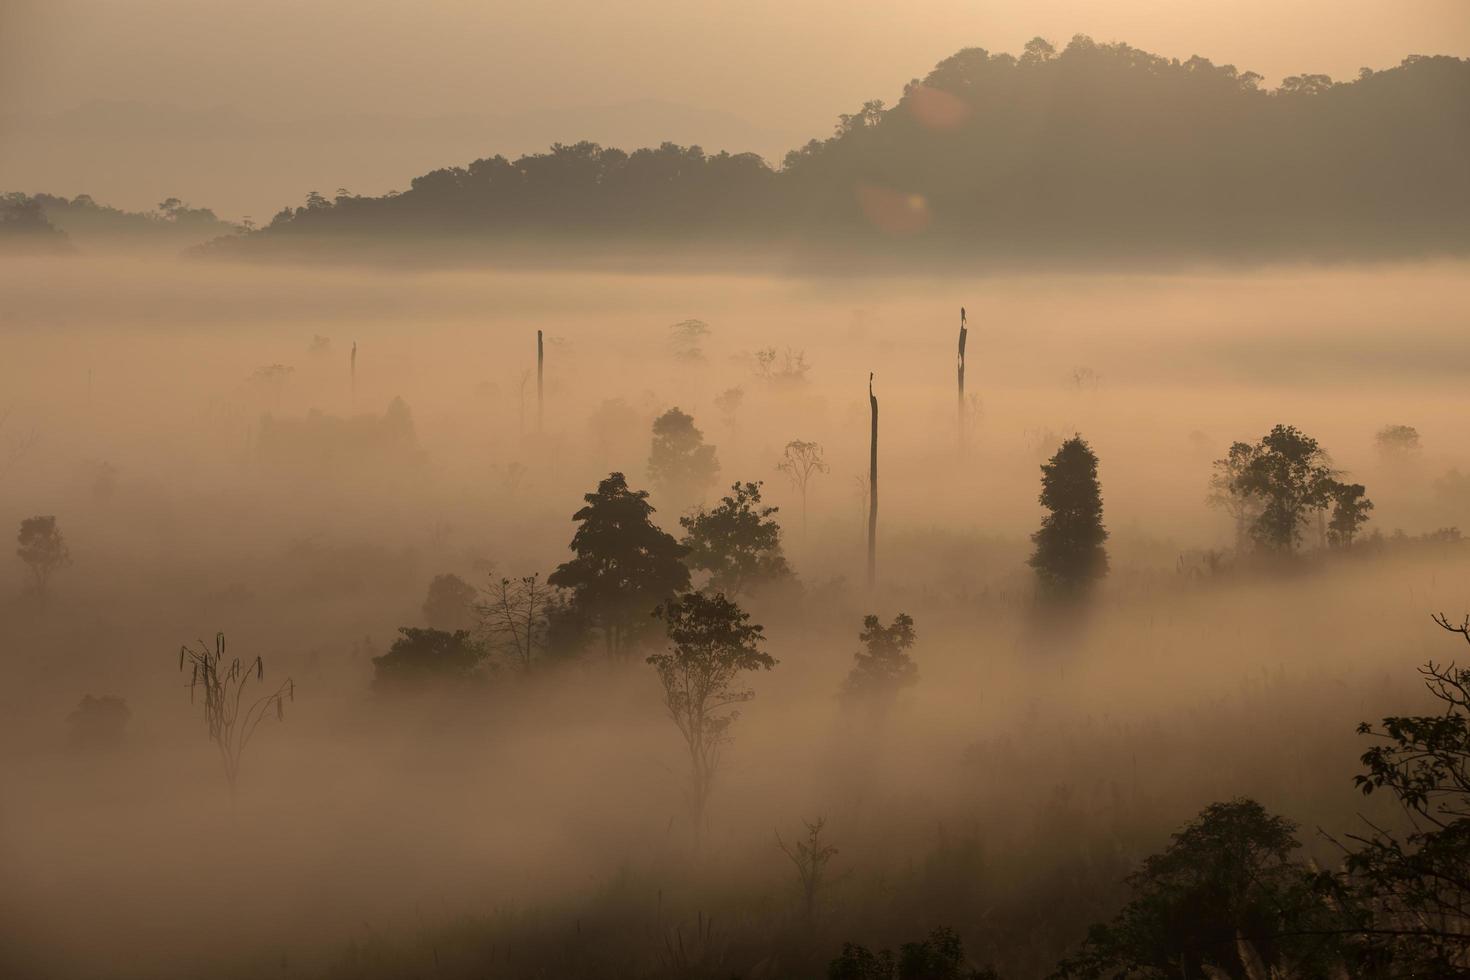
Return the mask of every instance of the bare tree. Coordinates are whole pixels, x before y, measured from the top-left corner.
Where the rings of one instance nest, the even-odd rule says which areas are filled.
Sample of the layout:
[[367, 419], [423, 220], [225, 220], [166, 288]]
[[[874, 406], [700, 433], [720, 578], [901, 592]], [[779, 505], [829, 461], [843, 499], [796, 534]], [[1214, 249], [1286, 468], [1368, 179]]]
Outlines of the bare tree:
[[502, 578], [480, 591], [484, 599], [474, 606], [480, 617], [477, 633], [491, 649], [506, 656], [524, 673], [529, 673], [545, 651], [547, 643], [548, 611], [557, 601], [558, 591], [534, 574], [516, 579]]
[[235, 658], [226, 663], [225, 635], [216, 633], [215, 645], [212, 651], [200, 640], [197, 647], [181, 646], [179, 656], [180, 672], [187, 663], [191, 665], [190, 700], [194, 704], [196, 692], [202, 689], [205, 727], [209, 739], [216, 745], [233, 800], [236, 793], [241, 757], [262, 722], [271, 715], [283, 721], [285, 701], [294, 701], [294, 683], [289, 677], [274, 691], [263, 693], [263, 659], [258, 656], [251, 662]]
[[869, 395], [871, 418], [870, 459], [868, 506], [867, 567], [867, 580], [870, 587], [874, 585], [876, 580], [876, 536], [878, 505], [878, 401], [873, 391], [873, 375], [870, 371], [869, 388]]
[[965, 309], [962, 305], [960, 313], [960, 326], [957, 349], [957, 386], [958, 394], [957, 409], [958, 439], [960, 448], [963, 452], [965, 445], [966, 404], [965, 389], [965, 363], [967, 336], [967, 318]]
[[776, 469], [785, 475], [801, 495], [803, 534], [807, 526], [807, 509], [808, 489], [810, 480], [815, 473], [828, 473], [830, 468], [823, 458], [823, 447], [818, 443], [799, 440], [793, 440], [786, 445], [782, 459], [776, 465]]
[[543, 330], [537, 329], [537, 365], [536, 370], [537, 392], [537, 429], [538, 433], [542, 431], [544, 419], [544, 343]]
[[777, 831], [776, 836], [778, 845], [782, 851], [792, 862], [796, 869], [803, 897], [805, 918], [810, 923], [815, 919], [818, 897], [826, 876], [827, 866], [833, 856], [839, 853], [836, 847], [822, 844], [821, 835], [825, 825], [825, 819], [819, 816], [815, 822], [802, 821], [807, 830], [806, 839], [797, 841], [794, 846], [788, 845]]
[[[0, 443], [0, 483], [4, 480], [9, 474], [34, 447], [38, 440], [38, 431], [33, 429], [11, 434]], [[13, 408], [0, 409], [0, 434], [4, 433], [13, 414]]]

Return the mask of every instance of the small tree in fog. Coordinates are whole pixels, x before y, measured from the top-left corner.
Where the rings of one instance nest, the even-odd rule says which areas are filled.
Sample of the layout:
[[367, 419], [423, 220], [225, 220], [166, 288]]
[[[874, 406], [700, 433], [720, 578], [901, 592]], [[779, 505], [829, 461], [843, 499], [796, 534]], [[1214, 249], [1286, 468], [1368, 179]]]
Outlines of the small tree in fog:
[[226, 660], [225, 634], [217, 632], [213, 651], [200, 641], [197, 647], [181, 646], [179, 656], [179, 670], [191, 666], [190, 702], [202, 701], [207, 735], [217, 748], [232, 798], [236, 791], [242, 756], [260, 725], [269, 717], [284, 720], [284, 703], [294, 700], [294, 683], [289, 677], [273, 690], [264, 687], [263, 659], [258, 656], [251, 661]]
[[1396, 424], [1386, 426], [1375, 435], [1375, 444], [1381, 455], [1390, 460], [1400, 460], [1420, 450], [1421, 446], [1420, 436], [1416, 428], [1408, 425]]
[[34, 429], [18, 432], [8, 424], [13, 412], [10, 407], [0, 411], [0, 452], [0, 483], [4, 480], [38, 442], [38, 432]]
[[1029, 562], [1045, 592], [1056, 597], [1078, 596], [1086, 592], [1093, 583], [1108, 573], [1108, 559], [1103, 544], [1108, 535], [1102, 523], [1102, 502], [1097, 473], [1097, 457], [1080, 435], [1065, 441], [1049, 462], [1041, 467], [1043, 475], [1040, 502], [1049, 512], [1043, 519], [1041, 528], [1031, 536], [1036, 548]]
[[426, 625], [436, 629], [453, 631], [467, 629], [473, 625], [477, 593], [474, 587], [457, 575], [447, 573], [435, 576], [431, 581], [422, 608], [423, 619]]
[[1242, 479], [1256, 453], [1256, 447], [1248, 443], [1238, 441], [1232, 444], [1226, 456], [1214, 461], [1207, 504], [1225, 512], [1232, 519], [1236, 550], [1243, 550], [1250, 539], [1250, 531], [1261, 510], [1260, 499], [1247, 490]]
[[579, 525], [569, 546], [576, 556], [558, 567], [547, 579], [549, 585], [570, 591], [574, 608], [583, 624], [603, 632], [608, 655], [616, 657], [625, 654], [649, 627], [653, 610], [690, 585], [689, 569], [682, 560], [688, 550], [650, 520], [655, 509], [647, 502], [648, 491], [631, 491], [623, 474], [614, 472], [600, 482], [596, 492], [583, 496], [587, 504], [572, 516]]
[[775, 667], [776, 660], [761, 649], [763, 627], [749, 622], [749, 614], [723, 595], [692, 592], [676, 597], [657, 611], [667, 630], [668, 648], [648, 657], [663, 687], [666, 708], [686, 744], [691, 766], [689, 800], [696, 836], [703, 830], [707, 805], [723, 747], [730, 741], [730, 727], [738, 716], [735, 706], [752, 700], [754, 691], [736, 686], [742, 673]]
[[1334, 483], [1331, 489], [1331, 497], [1333, 504], [1332, 517], [1328, 527], [1329, 542], [1335, 547], [1350, 548], [1361, 526], [1369, 520], [1369, 513], [1375, 505], [1365, 495], [1365, 487], [1361, 484]]
[[486, 655], [484, 648], [476, 642], [468, 630], [447, 631], [435, 629], [402, 627], [387, 653], [372, 659], [375, 675], [372, 687], [380, 693], [417, 691], [438, 688], [451, 688], [482, 677], [480, 669]]
[[738, 386], [726, 390], [714, 398], [714, 405], [721, 415], [721, 420], [727, 427], [732, 429], [736, 426], [739, 412], [744, 402], [744, 390]]
[[70, 553], [55, 517], [47, 515], [23, 519], [18, 527], [16, 556], [26, 565], [32, 576], [32, 590], [39, 600], [47, 599], [51, 576], [58, 570], [71, 563]]
[[788, 845], [777, 832], [776, 837], [779, 848], [793, 864], [796, 870], [803, 898], [804, 916], [809, 923], [814, 920], [820, 891], [826, 879], [827, 866], [833, 856], [839, 853], [837, 847], [822, 843], [821, 836], [826, 820], [819, 816], [815, 822], [803, 821], [806, 831], [805, 839], [798, 839], [793, 847]]
[[534, 574], [516, 579], [501, 578], [482, 590], [482, 597], [475, 607], [479, 615], [478, 632], [492, 652], [501, 654], [525, 674], [546, 654], [551, 626], [550, 614], [558, 609], [559, 592]]
[[733, 484], [731, 494], [724, 497], [720, 505], [712, 509], [701, 509], [692, 515], [681, 517], [680, 523], [687, 533], [681, 543], [689, 550], [686, 560], [692, 568], [710, 572], [709, 588], [735, 596], [752, 587], [790, 576], [790, 569], [782, 552], [780, 526], [773, 518], [779, 508], [761, 506], [761, 483]]
[[829, 467], [823, 457], [823, 447], [818, 443], [792, 439], [786, 446], [781, 460], [777, 462], [776, 469], [785, 475], [801, 496], [803, 534], [807, 526], [807, 508], [808, 492], [810, 481], [815, 474], [829, 472]]
[[670, 326], [668, 343], [671, 352], [675, 358], [687, 361], [703, 361], [702, 343], [711, 333], [708, 323], [697, 319], [687, 319]]
[[695, 426], [691, 416], [674, 407], [655, 419], [652, 428], [653, 436], [647, 474], [663, 500], [685, 501], [701, 496], [704, 490], [712, 485], [719, 471], [719, 467], [714, 446], [705, 444], [702, 433]]
[[914, 685], [918, 679], [917, 667], [908, 651], [915, 645], [917, 637], [912, 616], [900, 612], [889, 626], [884, 626], [877, 615], [865, 615], [859, 639], [864, 648], [854, 655], [855, 663], [843, 685], [842, 692], [844, 699], [854, 702], [863, 702], [881, 707], [889, 704], [900, 690]]

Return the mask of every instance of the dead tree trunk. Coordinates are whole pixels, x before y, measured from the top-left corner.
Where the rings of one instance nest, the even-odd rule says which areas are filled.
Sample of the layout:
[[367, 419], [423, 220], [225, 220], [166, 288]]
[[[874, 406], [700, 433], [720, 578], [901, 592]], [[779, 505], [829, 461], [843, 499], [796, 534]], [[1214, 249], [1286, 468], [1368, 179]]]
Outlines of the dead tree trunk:
[[350, 405], [351, 411], [355, 413], [356, 393], [356, 374], [357, 344], [354, 339], [350, 356]]
[[868, 530], [867, 551], [867, 580], [870, 587], [876, 583], [876, 535], [878, 504], [878, 402], [873, 391], [873, 375], [870, 371], [869, 390], [871, 417]]
[[966, 416], [965, 393], [965, 356], [967, 336], [966, 313], [965, 309], [962, 305], [960, 329], [958, 339], [957, 362], [958, 412], [957, 418], [958, 424], [957, 430], [960, 450], [965, 449], [965, 426]]
[[538, 412], [537, 417], [538, 433], [542, 432], [544, 415], [544, 396], [543, 383], [544, 361], [544, 347], [543, 332], [538, 329], [537, 334], [537, 384]]

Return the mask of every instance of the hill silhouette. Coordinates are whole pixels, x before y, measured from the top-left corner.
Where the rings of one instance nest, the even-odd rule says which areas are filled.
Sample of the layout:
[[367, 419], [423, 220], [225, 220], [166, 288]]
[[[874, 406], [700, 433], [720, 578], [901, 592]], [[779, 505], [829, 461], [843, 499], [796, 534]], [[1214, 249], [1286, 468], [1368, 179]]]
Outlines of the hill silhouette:
[[321, 238], [378, 242], [421, 237], [489, 242], [716, 243], [727, 248], [778, 244], [953, 257], [1208, 254], [1224, 256], [1378, 256], [1460, 253], [1470, 241], [1470, 59], [1411, 56], [1398, 66], [1341, 83], [1322, 75], [1292, 76], [1270, 91], [1256, 74], [1196, 57], [1183, 61], [1077, 36], [1061, 51], [1038, 37], [1017, 57], [970, 47], [941, 62], [890, 108], [875, 100], [840, 118], [833, 135], [795, 150], [776, 168], [754, 154], [713, 153], [669, 143], [631, 153], [583, 141], [516, 158], [493, 156], [415, 177], [408, 190], [379, 197], [310, 195], [303, 206], [283, 209], [265, 229], [219, 242], [215, 248], [235, 253]]

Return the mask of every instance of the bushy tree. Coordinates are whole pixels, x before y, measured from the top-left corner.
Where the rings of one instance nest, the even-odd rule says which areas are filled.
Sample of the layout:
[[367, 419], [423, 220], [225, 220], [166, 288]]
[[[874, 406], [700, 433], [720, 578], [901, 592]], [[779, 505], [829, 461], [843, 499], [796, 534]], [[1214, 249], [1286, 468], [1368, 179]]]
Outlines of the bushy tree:
[[1159, 853], [1149, 857], [1128, 880], [1135, 896], [1111, 922], [1092, 926], [1080, 953], [1060, 963], [1054, 977], [1072, 980], [1101, 980], [1122, 977], [1154, 978], [1204, 977], [1208, 966], [1228, 976], [1247, 975], [1326, 976], [1341, 957], [1330, 938], [1339, 920], [1315, 887], [1315, 873], [1291, 857], [1299, 847], [1294, 822], [1269, 813], [1253, 799], [1238, 799], [1209, 805]]
[[779, 512], [775, 506], [761, 506], [761, 483], [735, 483], [719, 505], [711, 509], [701, 508], [694, 514], [679, 518], [686, 533], [681, 543], [688, 549], [686, 560], [693, 569], [709, 572], [709, 588], [734, 596], [765, 583], [788, 577], [791, 573], [781, 548], [781, 528], [773, 516]]
[[[1346, 845], [1346, 871], [1339, 899], [1355, 914], [1354, 933], [1361, 961], [1378, 964], [1385, 975], [1411, 977], [1462, 977], [1470, 975], [1470, 669], [1431, 662], [1419, 670], [1428, 691], [1438, 704], [1433, 715], [1384, 717], [1377, 726], [1363, 723], [1358, 731], [1377, 742], [1360, 757], [1365, 771], [1355, 779], [1364, 794], [1391, 792], [1409, 820], [1407, 834], [1369, 823], [1367, 833], [1349, 836]], [[1441, 627], [1470, 641], [1470, 618], [1453, 625], [1442, 615], [1434, 617]]]
[[900, 689], [914, 685], [918, 679], [917, 667], [908, 652], [915, 644], [917, 639], [912, 616], [900, 612], [889, 626], [884, 626], [877, 615], [865, 615], [859, 639], [864, 648], [854, 655], [855, 663], [844, 683], [842, 693], [846, 699], [881, 705], [889, 704]]
[[579, 525], [569, 545], [575, 557], [559, 566], [547, 579], [549, 585], [568, 590], [581, 623], [603, 633], [609, 656], [624, 656], [650, 627], [653, 610], [690, 585], [689, 571], [683, 560], [688, 550], [650, 520], [655, 509], [647, 502], [648, 492], [630, 490], [622, 473], [615, 472], [600, 482], [596, 492], [583, 496], [587, 504], [572, 516]]
[[28, 518], [21, 521], [18, 533], [16, 554], [31, 572], [33, 592], [41, 599], [47, 598], [51, 576], [58, 570], [70, 564], [70, 553], [55, 517], [47, 515]]
[[1335, 481], [1325, 453], [1316, 440], [1290, 425], [1277, 425], [1258, 443], [1237, 479], [1238, 491], [1257, 498], [1261, 507], [1251, 528], [1252, 538], [1261, 546], [1275, 551], [1289, 553], [1295, 550], [1301, 536], [1301, 531], [1309, 514], [1327, 507], [1332, 498]]
[[674, 407], [655, 419], [652, 428], [653, 436], [648, 466], [649, 477], [661, 500], [686, 501], [700, 497], [704, 490], [713, 484], [719, 470], [715, 447], [705, 444], [701, 431], [696, 427], [691, 416]]
[[474, 639], [468, 630], [447, 631], [429, 628], [402, 627], [388, 652], [372, 659], [375, 672], [373, 687], [380, 692], [397, 692], [454, 686], [481, 677], [481, 666], [485, 659], [485, 650]]
[[477, 597], [475, 588], [457, 575], [447, 573], [436, 576], [431, 580], [422, 609], [425, 625], [435, 629], [453, 631], [471, 628], [474, 620], [474, 607]]
[[845, 943], [839, 956], [829, 963], [828, 980], [998, 980], [991, 968], [973, 968], [968, 965], [961, 940], [952, 930], [942, 927], [932, 931], [924, 941], [903, 943], [897, 956], [887, 949], [875, 953], [863, 945]]
[[749, 621], [749, 614], [723, 595], [692, 592], [675, 597], [657, 611], [667, 630], [668, 645], [665, 650], [647, 657], [662, 685], [666, 710], [681, 734], [690, 758], [689, 802], [696, 835], [703, 831], [709, 798], [723, 748], [731, 740], [730, 727], [738, 716], [735, 706], [752, 700], [754, 691], [739, 686], [740, 674], [773, 668], [778, 661], [761, 649], [764, 628]]
[[1080, 435], [1066, 441], [1048, 463], [1042, 465], [1042, 489], [1039, 500], [1049, 512], [1043, 519], [1041, 528], [1031, 536], [1036, 548], [1029, 561], [1044, 591], [1054, 596], [1065, 597], [1081, 595], [1108, 572], [1108, 559], [1103, 543], [1109, 535], [1102, 523], [1102, 500], [1097, 474], [1097, 457]]
[[1403, 458], [1419, 451], [1421, 447], [1420, 435], [1415, 427], [1401, 424], [1387, 425], [1375, 435], [1375, 443], [1380, 454], [1391, 460]]

